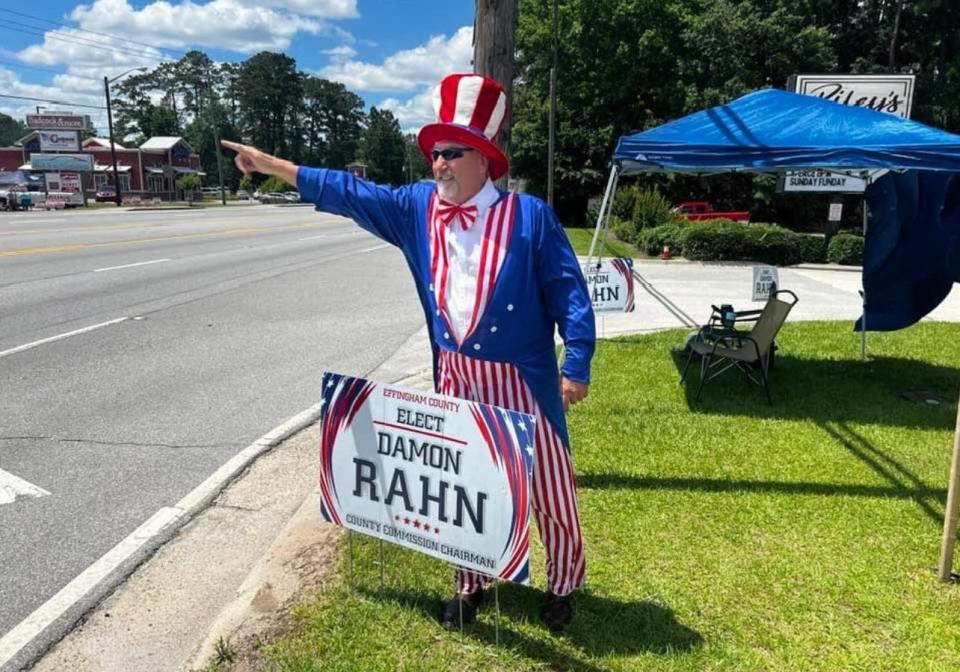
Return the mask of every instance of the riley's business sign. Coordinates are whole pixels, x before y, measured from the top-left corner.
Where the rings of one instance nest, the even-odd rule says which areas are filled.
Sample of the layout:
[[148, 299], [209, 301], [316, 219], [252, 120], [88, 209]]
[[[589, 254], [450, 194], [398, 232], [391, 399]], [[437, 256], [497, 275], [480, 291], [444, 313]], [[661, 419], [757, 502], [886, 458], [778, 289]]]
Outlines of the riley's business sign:
[[320, 472], [321, 513], [327, 521], [497, 578], [522, 583], [529, 583], [529, 523], [535, 421], [532, 416], [480, 403], [372, 382], [328, 372], [323, 377], [321, 417]]
[[[915, 81], [915, 75], [794, 75], [788, 80], [787, 89], [801, 94], [815, 96], [841, 104], [867, 108], [906, 119], [911, 115]], [[784, 177], [783, 188], [784, 192], [801, 192], [863, 193], [867, 181], [858, 177], [824, 171], [804, 171], [800, 172], [787, 172]], [[874, 179], [885, 171], [872, 171], [870, 178]]]

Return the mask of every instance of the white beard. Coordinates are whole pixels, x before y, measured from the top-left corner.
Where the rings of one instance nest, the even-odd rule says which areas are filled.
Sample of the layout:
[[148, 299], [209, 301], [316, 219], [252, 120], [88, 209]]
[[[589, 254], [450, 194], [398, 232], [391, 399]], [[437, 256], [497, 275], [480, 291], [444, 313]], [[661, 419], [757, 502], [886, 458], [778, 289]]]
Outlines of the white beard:
[[438, 193], [440, 197], [446, 200], [452, 200], [456, 195], [459, 190], [459, 185], [455, 179], [453, 180], [438, 180], [437, 185]]

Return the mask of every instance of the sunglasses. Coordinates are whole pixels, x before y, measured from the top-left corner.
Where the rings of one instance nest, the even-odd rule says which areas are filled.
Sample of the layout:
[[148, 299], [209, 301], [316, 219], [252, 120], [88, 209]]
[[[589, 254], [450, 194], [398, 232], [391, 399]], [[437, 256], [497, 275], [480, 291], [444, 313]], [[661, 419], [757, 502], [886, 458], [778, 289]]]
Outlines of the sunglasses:
[[473, 148], [461, 147], [456, 148], [448, 148], [440, 150], [432, 150], [431, 155], [434, 162], [439, 158], [442, 157], [447, 161], [461, 158], [465, 152], [474, 151]]

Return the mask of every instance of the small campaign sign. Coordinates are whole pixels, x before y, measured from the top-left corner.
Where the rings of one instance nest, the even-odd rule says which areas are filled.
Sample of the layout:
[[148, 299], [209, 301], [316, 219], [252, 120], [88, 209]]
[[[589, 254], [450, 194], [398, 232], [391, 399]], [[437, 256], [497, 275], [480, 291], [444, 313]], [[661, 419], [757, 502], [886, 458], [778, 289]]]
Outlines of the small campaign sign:
[[771, 295], [779, 286], [778, 268], [765, 265], [755, 265], [753, 269], [752, 301], [765, 301], [769, 299]]
[[835, 222], [839, 222], [842, 218], [842, 213], [843, 205], [840, 201], [835, 203], [831, 203], [829, 207], [829, 212], [828, 221]]
[[594, 311], [608, 311], [631, 312], [635, 310], [634, 295], [634, 280], [632, 272], [633, 260], [628, 258], [611, 258], [592, 265], [584, 270], [584, 274], [591, 297]]
[[320, 475], [321, 513], [328, 522], [497, 578], [525, 584], [529, 583], [529, 527], [535, 417], [481, 403], [326, 372], [323, 377], [321, 410]]
[[79, 135], [77, 131], [52, 131], [42, 130], [38, 132], [40, 143], [40, 147], [42, 151], [59, 151], [76, 152], [80, 150]]

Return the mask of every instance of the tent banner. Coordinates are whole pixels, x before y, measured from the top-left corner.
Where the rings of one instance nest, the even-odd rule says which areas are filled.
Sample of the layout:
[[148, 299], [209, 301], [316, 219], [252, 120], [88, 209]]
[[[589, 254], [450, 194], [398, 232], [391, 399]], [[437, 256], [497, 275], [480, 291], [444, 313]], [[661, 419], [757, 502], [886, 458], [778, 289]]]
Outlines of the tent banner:
[[320, 466], [321, 513], [326, 521], [493, 577], [524, 584], [529, 583], [529, 529], [535, 417], [482, 403], [326, 372], [322, 380]]
[[633, 312], [635, 308], [634, 295], [633, 260], [629, 258], [613, 258], [603, 260], [584, 269], [584, 274], [590, 294], [594, 311]]

